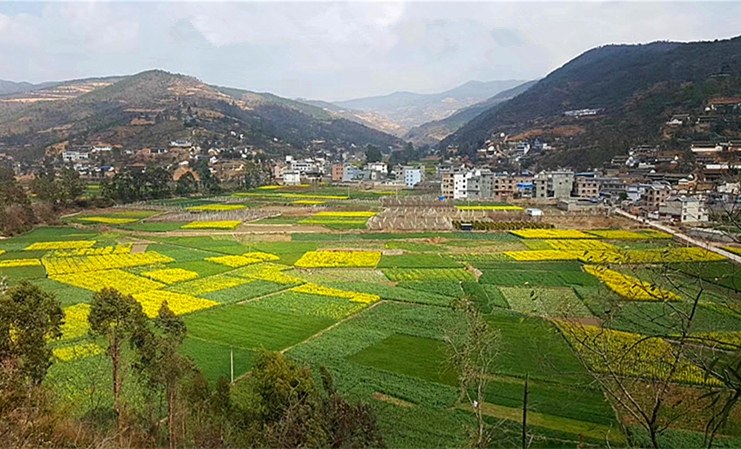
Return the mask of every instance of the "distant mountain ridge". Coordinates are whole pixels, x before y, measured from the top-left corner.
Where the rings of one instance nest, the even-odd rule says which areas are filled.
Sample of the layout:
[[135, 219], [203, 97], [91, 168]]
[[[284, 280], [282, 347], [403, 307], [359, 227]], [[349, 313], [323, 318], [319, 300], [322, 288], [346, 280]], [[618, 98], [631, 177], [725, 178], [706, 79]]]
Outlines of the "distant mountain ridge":
[[458, 110], [490, 98], [502, 91], [522, 84], [524, 80], [501, 80], [489, 82], [470, 81], [462, 85], [444, 92], [432, 94], [422, 94], [410, 92], [397, 92], [387, 95], [332, 102], [333, 104], [345, 109], [374, 113], [395, 124], [405, 131], [430, 121], [443, 119]]
[[443, 139], [474, 118], [483, 112], [488, 110], [509, 100], [524, 92], [534, 85], [538, 81], [529, 81], [501, 92], [486, 100], [459, 110], [444, 119], [428, 122], [413, 128], [404, 136], [404, 139], [411, 141], [416, 145], [436, 145]]
[[81, 143], [99, 141], [134, 149], [169, 145], [170, 140], [194, 135], [227, 136], [232, 132], [244, 135], [247, 143], [271, 150], [305, 151], [314, 141], [324, 141], [331, 145], [347, 147], [371, 144], [381, 147], [401, 147], [404, 142], [393, 136], [331, 114], [323, 109], [266, 93], [258, 93], [240, 89], [208, 85], [192, 77], [155, 70], [134, 75], [106, 79], [80, 80], [67, 84], [63, 83], [46, 89], [0, 97], [0, 145], [6, 149], [15, 149], [30, 157], [37, 156], [51, 145], [67, 142]]
[[[614, 155], [625, 152], [632, 145], [643, 143], [681, 147], [679, 143], [665, 139], [662, 127], [672, 114], [687, 112], [702, 113], [704, 106], [712, 96], [732, 96], [741, 94], [741, 37], [721, 41], [684, 43], [660, 42], [638, 45], [610, 45], [589, 50], [548, 75], [522, 94], [505, 103], [486, 110], [441, 142], [440, 149], [456, 146], [460, 154], [474, 155], [477, 149], [495, 133], [517, 134], [558, 138], [563, 151], [544, 156], [541, 161], [550, 165], [571, 165], [579, 168], [599, 166]], [[599, 114], [589, 118], [566, 117], [563, 112], [585, 108], [599, 109]], [[706, 135], [697, 137], [714, 138], [713, 130]]]

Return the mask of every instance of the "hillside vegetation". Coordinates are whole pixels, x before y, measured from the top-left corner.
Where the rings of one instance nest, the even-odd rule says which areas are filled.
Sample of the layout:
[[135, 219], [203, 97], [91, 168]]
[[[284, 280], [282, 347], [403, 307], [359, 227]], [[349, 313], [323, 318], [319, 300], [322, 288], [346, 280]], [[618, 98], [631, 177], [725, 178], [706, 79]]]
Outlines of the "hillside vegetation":
[[335, 116], [319, 108], [272, 95], [207, 85], [194, 78], [160, 71], [149, 71], [118, 80], [77, 95], [54, 101], [13, 102], [13, 107], [0, 108], [0, 144], [11, 150], [23, 149], [23, 156], [35, 157], [50, 145], [65, 141], [83, 143], [98, 141], [133, 149], [168, 145], [171, 140], [206, 133], [219, 135], [233, 131], [244, 135], [245, 143], [262, 146], [267, 150], [288, 148], [304, 149], [314, 140], [324, 140], [328, 145], [343, 146], [374, 144], [381, 147], [400, 146], [403, 142], [396, 137]]
[[[611, 45], [590, 50], [550, 74], [524, 93], [498, 107], [488, 109], [441, 142], [440, 149], [457, 145], [460, 153], [472, 155], [493, 133], [505, 132], [509, 134], [527, 133], [560, 141], [561, 151], [544, 157], [546, 165], [572, 165], [579, 168], [599, 165], [616, 154], [625, 152], [631, 145], [644, 143], [677, 146], [662, 133], [662, 125], [676, 113], [701, 114], [709, 98], [735, 96], [741, 93], [741, 37], [722, 41], [686, 43], [659, 42], [643, 45]], [[599, 115], [587, 118], [566, 117], [563, 112], [585, 108], [600, 109]], [[734, 135], [715, 135], [711, 132], [701, 138], [728, 138]], [[563, 129], [570, 129], [570, 133], [562, 133]]]

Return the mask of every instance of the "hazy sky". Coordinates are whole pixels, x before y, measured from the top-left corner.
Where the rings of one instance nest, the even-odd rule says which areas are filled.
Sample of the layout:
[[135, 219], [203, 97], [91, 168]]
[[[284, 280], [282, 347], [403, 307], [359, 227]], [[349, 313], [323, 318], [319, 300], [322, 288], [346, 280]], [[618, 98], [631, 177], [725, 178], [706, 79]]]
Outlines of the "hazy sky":
[[609, 2], [476, 2], [341, 3], [333, 2], [92, 2], [0, 3], [0, 79], [35, 82], [131, 73], [156, 68], [193, 75], [207, 82], [294, 97], [334, 100], [401, 91], [438, 92], [470, 80], [529, 79], [541, 77], [589, 48], [610, 43], [636, 43], [660, 40], [706, 40], [741, 35], [741, 3], [702, 2], [623, 3]]

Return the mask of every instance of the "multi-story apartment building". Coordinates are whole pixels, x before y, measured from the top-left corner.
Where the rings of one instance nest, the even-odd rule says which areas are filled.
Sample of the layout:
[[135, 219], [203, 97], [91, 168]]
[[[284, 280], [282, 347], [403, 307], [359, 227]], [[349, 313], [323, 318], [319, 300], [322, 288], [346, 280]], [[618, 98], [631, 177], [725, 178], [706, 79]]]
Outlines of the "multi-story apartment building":
[[640, 201], [643, 206], [650, 210], [658, 210], [658, 208], [668, 200], [671, 194], [671, 187], [667, 184], [654, 183], [646, 186], [645, 190], [641, 196], [641, 200]]
[[703, 199], [693, 196], [681, 196], [677, 197], [671, 197], [666, 200], [664, 204], [659, 205], [659, 216], [662, 218], [667, 218], [680, 223], [700, 223], [709, 221], [708, 213]]
[[533, 180], [534, 188], [534, 198], [540, 199], [559, 198], [569, 198], [573, 189], [574, 181], [574, 172], [570, 171], [554, 171], [552, 172], [542, 172], [536, 175]]
[[333, 182], [339, 182], [343, 181], [344, 173], [344, 169], [345, 165], [343, 164], [333, 164], [331, 170], [331, 178]]
[[425, 168], [422, 166], [404, 166], [403, 171], [405, 183], [408, 188], [413, 188], [424, 180], [425, 172]]

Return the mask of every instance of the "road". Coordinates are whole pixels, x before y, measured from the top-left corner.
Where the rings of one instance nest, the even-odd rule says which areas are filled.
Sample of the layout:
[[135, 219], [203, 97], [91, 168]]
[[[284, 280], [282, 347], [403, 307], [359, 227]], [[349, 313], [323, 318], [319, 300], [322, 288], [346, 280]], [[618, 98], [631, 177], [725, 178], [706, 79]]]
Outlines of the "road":
[[719, 247], [714, 246], [704, 241], [689, 236], [673, 228], [641, 217], [636, 216], [619, 209], [613, 209], [612, 212], [616, 214], [638, 222], [643, 223], [656, 229], [670, 234], [682, 241], [718, 254], [738, 264], [741, 264], [741, 256], [729, 252]]

